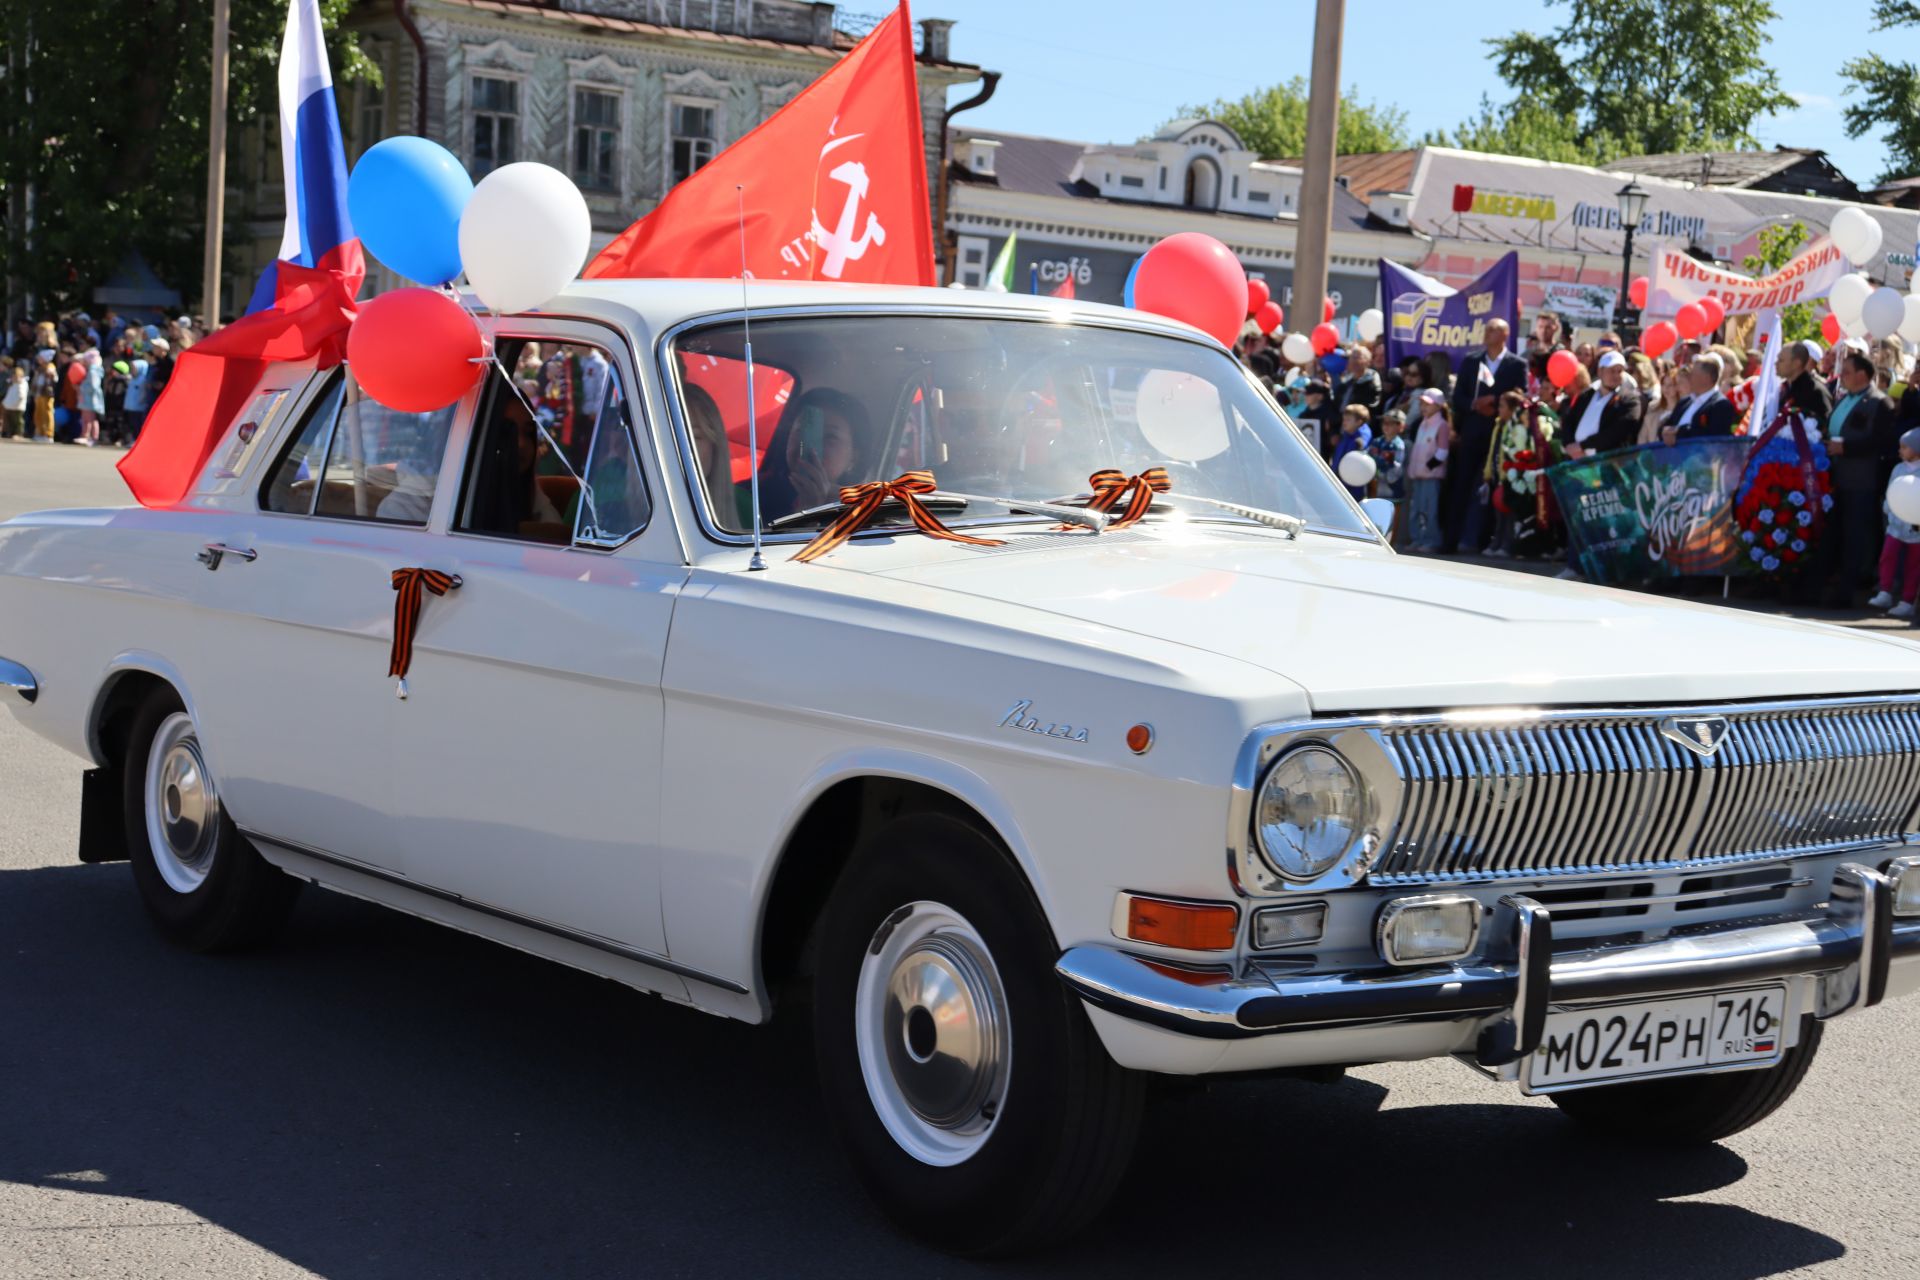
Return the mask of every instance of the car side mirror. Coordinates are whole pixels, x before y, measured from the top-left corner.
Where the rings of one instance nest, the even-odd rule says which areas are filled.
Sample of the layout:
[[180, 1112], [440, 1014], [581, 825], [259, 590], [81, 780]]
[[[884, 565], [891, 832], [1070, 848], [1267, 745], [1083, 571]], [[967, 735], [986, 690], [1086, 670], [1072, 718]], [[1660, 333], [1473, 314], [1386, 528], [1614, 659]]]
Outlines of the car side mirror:
[[1394, 515], [1394, 503], [1388, 499], [1375, 497], [1362, 500], [1360, 504], [1364, 513], [1380, 533], [1384, 536], [1390, 534]]

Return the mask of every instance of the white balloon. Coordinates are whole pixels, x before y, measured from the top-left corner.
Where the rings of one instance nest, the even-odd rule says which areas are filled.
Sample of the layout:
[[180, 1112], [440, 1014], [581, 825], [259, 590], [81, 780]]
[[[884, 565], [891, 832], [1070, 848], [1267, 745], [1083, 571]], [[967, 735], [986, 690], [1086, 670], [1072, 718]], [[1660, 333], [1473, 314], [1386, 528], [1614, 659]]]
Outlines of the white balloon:
[[1282, 356], [1293, 365], [1304, 366], [1311, 362], [1314, 355], [1311, 340], [1301, 333], [1288, 333], [1281, 342]]
[[1909, 341], [1920, 342], [1920, 294], [1910, 295], [1903, 300], [1904, 316], [1898, 330], [1899, 336]]
[[458, 242], [467, 277], [480, 300], [493, 312], [501, 314], [525, 311], [546, 304], [579, 274], [587, 259], [591, 233], [590, 213], [576, 185], [560, 171], [537, 162], [516, 162], [497, 168], [480, 180], [462, 214]]
[[1828, 296], [1829, 306], [1844, 326], [1858, 321], [1863, 305], [1872, 292], [1872, 286], [1865, 276], [1856, 273], [1842, 276], [1832, 287]]
[[1877, 338], [1890, 336], [1900, 328], [1905, 318], [1905, 298], [1889, 286], [1874, 289], [1861, 308], [1861, 321], [1872, 336]]
[[1356, 449], [1346, 454], [1339, 463], [1338, 473], [1342, 481], [1355, 488], [1364, 487], [1374, 479], [1377, 472], [1377, 464], [1370, 454]]
[[1879, 222], [1861, 209], [1847, 206], [1836, 213], [1830, 224], [1829, 233], [1834, 243], [1854, 265], [1863, 265], [1876, 254], [1882, 244], [1883, 230]]
[[1842, 321], [1841, 327], [1844, 338], [1865, 339], [1870, 335], [1864, 319], [1858, 319], [1852, 322]]
[[1364, 341], [1370, 343], [1377, 339], [1384, 330], [1384, 315], [1378, 308], [1370, 308], [1361, 312], [1356, 319], [1356, 325], [1359, 337]]
[[1898, 518], [1910, 524], [1920, 524], [1920, 476], [1906, 475], [1895, 478], [1889, 485], [1886, 494], [1887, 508]]

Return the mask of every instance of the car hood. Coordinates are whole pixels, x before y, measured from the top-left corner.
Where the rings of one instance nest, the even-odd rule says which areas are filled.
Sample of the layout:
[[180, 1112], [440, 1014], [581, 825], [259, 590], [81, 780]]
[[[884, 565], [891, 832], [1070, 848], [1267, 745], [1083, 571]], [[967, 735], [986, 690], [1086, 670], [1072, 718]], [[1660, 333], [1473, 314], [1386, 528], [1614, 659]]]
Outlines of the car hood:
[[1310, 534], [1300, 539], [1193, 527], [1091, 536], [1024, 537], [989, 552], [909, 538], [845, 549], [833, 558], [840, 566], [1192, 646], [1264, 668], [1301, 685], [1319, 712], [1459, 706], [1692, 702], [1904, 690], [1920, 687], [1920, 645], [1876, 633], [1569, 582], [1539, 575], [1396, 555], [1376, 546]]

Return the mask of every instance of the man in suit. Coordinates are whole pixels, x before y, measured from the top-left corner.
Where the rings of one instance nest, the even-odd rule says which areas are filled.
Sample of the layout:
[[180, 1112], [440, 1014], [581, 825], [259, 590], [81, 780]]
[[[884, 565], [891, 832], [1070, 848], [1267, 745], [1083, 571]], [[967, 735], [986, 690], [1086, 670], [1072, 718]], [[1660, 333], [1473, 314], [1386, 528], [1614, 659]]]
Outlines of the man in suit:
[[1576, 459], [1632, 445], [1637, 441], [1642, 413], [1641, 401], [1632, 389], [1623, 385], [1626, 368], [1625, 358], [1617, 351], [1607, 350], [1598, 357], [1598, 381], [1579, 397], [1571, 407], [1562, 428], [1567, 456]]
[[[1499, 396], [1509, 390], [1526, 390], [1526, 362], [1508, 348], [1509, 326], [1505, 319], [1493, 318], [1484, 326], [1484, 351], [1465, 357], [1454, 384], [1452, 403], [1454, 425], [1447, 472], [1442, 493], [1443, 552], [1451, 554], [1459, 548], [1477, 498], [1492, 433]], [[1479, 545], [1467, 547], [1469, 552], [1479, 552]]]
[[1842, 394], [1828, 418], [1824, 434], [1831, 461], [1830, 477], [1834, 500], [1821, 541], [1820, 559], [1825, 569], [1823, 603], [1829, 607], [1852, 607], [1854, 589], [1869, 571], [1881, 540], [1879, 526], [1882, 495], [1898, 449], [1897, 411], [1888, 396], [1877, 385], [1874, 366], [1866, 353], [1848, 348], [1838, 359], [1836, 367]]
[[1737, 410], [1719, 388], [1723, 370], [1719, 357], [1708, 352], [1694, 358], [1686, 368], [1690, 394], [1679, 401], [1662, 425], [1661, 438], [1669, 447], [1680, 440], [1712, 436], [1731, 436], [1738, 416]]
[[[1784, 344], [1776, 362], [1776, 367], [1782, 389], [1783, 405], [1790, 405], [1800, 416], [1813, 419], [1815, 429], [1824, 432], [1833, 407], [1833, 397], [1824, 379], [1819, 376], [1817, 367], [1822, 355], [1820, 345], [1809, 340]], [[1758, 426], [1763, 431], [1771, 424], [1763, 423]]]

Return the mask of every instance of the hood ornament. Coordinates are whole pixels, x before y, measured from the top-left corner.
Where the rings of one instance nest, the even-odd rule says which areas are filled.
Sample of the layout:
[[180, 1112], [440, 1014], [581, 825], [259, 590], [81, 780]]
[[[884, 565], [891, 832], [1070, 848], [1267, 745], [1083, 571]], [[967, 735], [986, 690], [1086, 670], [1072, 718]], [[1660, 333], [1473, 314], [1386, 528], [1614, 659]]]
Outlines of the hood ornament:
[[1726, 737], [1730, 726], [1725, 716], [1668, 716], [1661, 720], [1659, 727], [1661, 734], [1703, 758], [1711, 757]]

